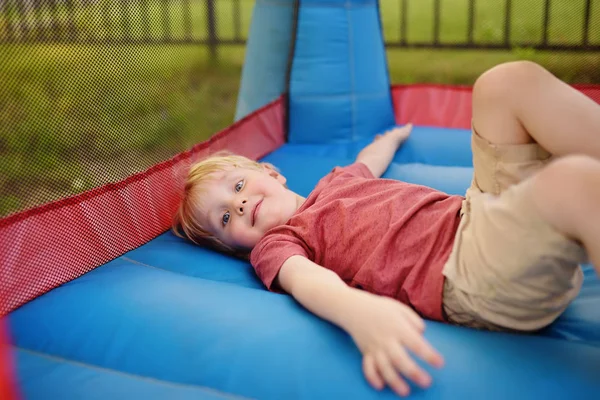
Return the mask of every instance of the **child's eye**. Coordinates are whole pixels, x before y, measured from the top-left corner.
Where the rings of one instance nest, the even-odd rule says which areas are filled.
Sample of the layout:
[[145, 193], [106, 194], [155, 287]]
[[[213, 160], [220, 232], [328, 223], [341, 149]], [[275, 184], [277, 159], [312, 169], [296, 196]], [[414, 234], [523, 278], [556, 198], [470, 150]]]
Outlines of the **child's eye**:
[[223, 225], [225, 225], [229, 222], [230, 218], [230, 214], [231, 213], [227, 212], [223, 215], [222, 220]]
[[242, 189], [243, 185], [243, 181], [244, 180], [240, 181], [235, 185], [235, 191], [238, 192]]

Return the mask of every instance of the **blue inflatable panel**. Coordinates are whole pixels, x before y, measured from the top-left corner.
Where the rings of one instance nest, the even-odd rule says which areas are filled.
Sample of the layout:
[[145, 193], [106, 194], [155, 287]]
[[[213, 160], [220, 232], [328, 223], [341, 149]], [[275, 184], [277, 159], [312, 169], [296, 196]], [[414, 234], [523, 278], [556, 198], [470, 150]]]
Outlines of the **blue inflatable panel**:
[[[156, 379], [161, 399], [185, 398], [191, 388], [211, 388], [220, 393], [263, 399], [331, 399], [335, 398], [396, 399], [391, 391], [376, 392], [364, 380], [361, 369], [361, 354], [345, 332], [307, 312], [289, 296], [266, 292], [248, 263], [198, 247], [166, 233], [154, 240], [30, 302], [8, 316], [15, 345], [25, 353], [17, 356], [19, 378], [30, 399], [48, 399], [38, 385], [53, 393], [64, 381], [65, 393], [79, 393], [77, 385], [85, 385], [87, 393], [102, 393], [106, 385], [125, 392], [130, 385], [143, 393]], [[445, 356], [446, 366], [440, 370], [429, 369], [434, 385], [428, 390], [413, 389], [413, 398], [560, 399], [597, 399], [600, 386], [600, 282], [588, 265], [581, 294], [553, 325], [540, 334], [526, 335], [487, 332], [428, 322], [425, 336]], [[471, 179], [468, 131], [418, 127], [396, 156], [385, 177], [422, 183], [454, 193], [463, 194]], [[265, 158], [281, 169], [292, 189], [306, 196], [318, 180], [335, 166], [351, 163], [360, 147], [356, 144], [325, 146], [287, 144]], [[48, 356], [65, 360], [54, 367]], [[432, 150], [426, 155], [421, 151], [429, 146]], [[139, 377], [153, 379], [149, 383]]]
[[289, 143], [346, 143], [368, 137], [394, 122], [385, 53], [379, 18], [378, 2], [374, 0], [339, 0], [317, 1], [300, 1], [295, 49], [291, 73], [289, 98], [290, 112]]
[[123, 373], [118, 371], [104, 369], [19, 349], [14, 351], [14, 356], [17, 366], [18, 383], [24, 399], [67, 400], [130, 400], [134, 399], [155, 400], [175, 399], [182, 400], [228, 400], [241, 399], [240, 397], [218, 392], [212, 389], [188, 385], [182, 385]]
[[292, 44], [293, 8], [294, 0], [255, 0], [251, 24], [246, 47], [246, 56], [243, 69], [235, 117], [236, 121], [256, 110], [279, 97], [285, 90], [288, 59]]

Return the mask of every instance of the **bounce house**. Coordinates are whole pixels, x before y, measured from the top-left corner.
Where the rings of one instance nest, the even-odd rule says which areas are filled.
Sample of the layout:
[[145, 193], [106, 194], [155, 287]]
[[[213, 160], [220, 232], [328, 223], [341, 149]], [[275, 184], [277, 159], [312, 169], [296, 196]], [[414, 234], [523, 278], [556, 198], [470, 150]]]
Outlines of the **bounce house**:
[[[222, 149], [275, 164], [287, 178], [289, 188], [306, 197], [318, 181], [336, 166], [351, 164], [359, 151], [378, 134], [394, 126], [412, 122], [415, 127], [410, 139], [400, 148], [384, 177], [426, 185], [451, 194], [463, 195], [473, 176], [470, 140], [471, 89], [466, 87], [390, 84], [377, 0], [257, 0], [253, 13], [235, 123], [207, 141], [128, 178], [12, 214], [0, 220], [0, 299], [7, 345], [2, 345], [3, 398], [44, 399], [350, 399], [397, 399], [391, 389], [375, 390], [364, 379], [360, 353], [345, 331], [309, 313], [289, 296], [266, 291], [248, 262], [191, 244], [170, 232], [172, 217], [180, 199], [182, 175], [193, 162]], [[532, 335], [488, 332], [428, 321], [424, 337], [445, 357], [445, 366], [438, 370], [424, 366], [433, 376], [432, 386], [425, 390], [412, 386], [411, 397], [427, 399], [600, 399], [600, 282], [591, 265], [583, 266], [585, 280], [580, 295], [557, 321], [541, 332]], [[589, 85], [576, 88], [600, 102], [600, 87]]]

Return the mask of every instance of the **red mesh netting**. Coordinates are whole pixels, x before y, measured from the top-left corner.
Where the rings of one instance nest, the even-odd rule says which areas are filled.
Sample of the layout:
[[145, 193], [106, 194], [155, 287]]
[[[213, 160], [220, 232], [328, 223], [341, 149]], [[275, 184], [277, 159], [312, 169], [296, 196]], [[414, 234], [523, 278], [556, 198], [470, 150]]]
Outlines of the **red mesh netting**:
[[170, 228], [173, 215], [178, 203], [183, 181], [182, 177], [191, 163], [211, 153], [225, 149], [255, 159], [260, 158], [283, 144], [284, 113], [283, 102], [280, 98], [204, 142], [168, 160], [118, 182], [105, 185], [84, 193], [11, 215], [0, 220], [0, 271], [2, 278], [0, 284], [1, 316], [40, 295], [93, 269], [150, 240]]

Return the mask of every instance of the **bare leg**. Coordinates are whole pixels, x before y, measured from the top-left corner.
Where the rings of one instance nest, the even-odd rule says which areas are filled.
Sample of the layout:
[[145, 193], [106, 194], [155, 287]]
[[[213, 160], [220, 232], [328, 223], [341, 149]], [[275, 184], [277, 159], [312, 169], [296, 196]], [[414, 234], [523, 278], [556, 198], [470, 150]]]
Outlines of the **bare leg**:
[[600, 105], [555, 77], [540, 66], [531, 62], [513, 62], [497, 66], [484, 73], [475, 83], [473, 95], [473, 124], [478, 133], [492, 143], [505, 144], [518, 144], [536, 141], [550, 153], [560, 156], [568, 154], [585, 154], [600, 159]]
[[600, 276], [600, 161], [587, 156], [567, 156], [551, 163], [533, 177], [533, 199], [543, 218], [559, 231], [568, 236], [583, 243], [591, 261], [595, 267], [596, 271]]

